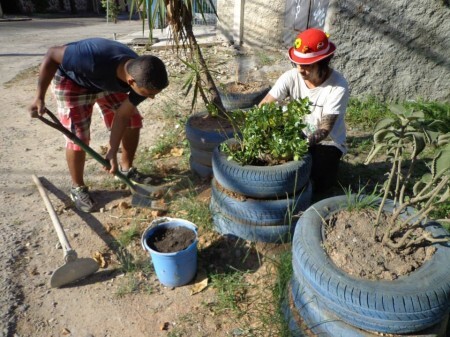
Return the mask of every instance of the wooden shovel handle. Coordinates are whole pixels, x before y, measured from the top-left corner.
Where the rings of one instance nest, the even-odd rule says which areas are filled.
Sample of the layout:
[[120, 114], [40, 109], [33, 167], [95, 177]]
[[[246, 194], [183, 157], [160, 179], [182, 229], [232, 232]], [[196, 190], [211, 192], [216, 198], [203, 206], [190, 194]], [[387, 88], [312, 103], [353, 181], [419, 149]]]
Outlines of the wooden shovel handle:
[[58, 236], [60, 242], [63, 248], [65, 256], [71, 253], [72, 249], [65, 234], [57, 215], [53, 207], [45, 189], [44, 188], [41, 182], [37, 176], [33, 174], [32, 178], [38, 189], [44, 202], [53, 224]]

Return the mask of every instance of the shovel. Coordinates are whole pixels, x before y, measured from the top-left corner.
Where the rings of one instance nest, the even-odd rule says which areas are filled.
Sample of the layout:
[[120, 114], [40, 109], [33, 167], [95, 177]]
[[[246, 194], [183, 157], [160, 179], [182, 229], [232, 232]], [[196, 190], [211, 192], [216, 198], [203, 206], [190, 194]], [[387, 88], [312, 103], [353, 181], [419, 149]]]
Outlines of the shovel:
[[53, 224], [64, 252], [64, 256], [65, 264], [53, 272], [50, 282], [50, 286], [53, 288], [57, 288], [73, 282], [86, 277], [96, 272], [99, 268], [98, 262], [91, 258], [78, 258], [76, 251], [72, 249], [57, 216], [57, 215], [45, 190], [39, 179], [36, 175], [32, 175], [32, 178], [36, 185], [45, 203], [47, 210], [50, 215]]
[[[129, 187], [133, 195], [131, 203], [134, 206], [145, 207], [157, 210], [167, 210], [165, 206], [154, 199], [162, 196], [165, 191], [164, 188], [141, 184], [133, 181], [128, 178], [119, 171], [117, 171], [113, 174], [117, 177]], [[41, 121], [55, 129], [61, 132], [79, 146], [87, 153], [94, 158], [94, 159], [105, 167], [110, 168], [110, 163], [104, 158], [85, 143], [73, 133], [62, 125], [59, 120], [50, 110], [46, 109], [46, 114], [50, 116], [51, 121], [42, 116], [37, 116]]]

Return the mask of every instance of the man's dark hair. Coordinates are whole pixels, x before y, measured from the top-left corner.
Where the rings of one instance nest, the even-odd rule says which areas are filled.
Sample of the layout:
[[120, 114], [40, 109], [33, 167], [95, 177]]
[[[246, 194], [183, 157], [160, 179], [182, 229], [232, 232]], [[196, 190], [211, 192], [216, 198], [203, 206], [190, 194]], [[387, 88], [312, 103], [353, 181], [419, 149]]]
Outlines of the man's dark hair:
[[161, 90], [167, 87], [169, 83], [166, 68], [162, 60], [155, 56], [149, 55], [145, 55], [131, 60], [127, 63], [126, 70], [134, 79], [139, 87], [142, 87], [148, 89], [152, 89]]

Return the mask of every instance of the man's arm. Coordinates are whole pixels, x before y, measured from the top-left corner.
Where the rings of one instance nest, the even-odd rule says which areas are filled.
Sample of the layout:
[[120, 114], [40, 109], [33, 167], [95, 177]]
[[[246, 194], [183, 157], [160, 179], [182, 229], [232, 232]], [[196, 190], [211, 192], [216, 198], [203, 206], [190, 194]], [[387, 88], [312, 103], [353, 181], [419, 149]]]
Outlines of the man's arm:
[[109, 149], [106, 155], [106, 159], [110, 161], [111, 168], [109, 170], [110, 173], [115, 173], [118, 168], [117, 155], [118, 150], [122, 139], [131, 117], [135, 113], [136, 107], [127, 99], [122, 102], [122, 103], [115, 113], [111, 129], [110, 138]]
[[40, 67], [38, 81], [36, 96], [34, 101], [29, 108], [30, 113], [32, 117], [36, 117], [45, 113], [45, 96], [52, 79], [56, 72], [63, 59], [66, 46], [55, 46], [57, 47], [52, 47], [48, 50]]

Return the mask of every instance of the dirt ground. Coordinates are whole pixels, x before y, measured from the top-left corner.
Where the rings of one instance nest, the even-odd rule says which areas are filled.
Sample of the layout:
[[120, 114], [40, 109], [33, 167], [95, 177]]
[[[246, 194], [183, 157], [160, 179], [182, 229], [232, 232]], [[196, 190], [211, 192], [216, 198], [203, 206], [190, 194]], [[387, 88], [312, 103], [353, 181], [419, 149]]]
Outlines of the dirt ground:
[[[167, 288], [161, 285], [153, 272], [143, 273], [138, 281], [140, 291], [129, 291], [131, 279], [119, 270], [117, 256], [107, 247], [116, 239], [118, 234], [137, 224], [142, 232], [159, 213], [128, 207], [131, 197], [127, 190], [118, 188], [93, 159], [88, 160], [85, 174], [96, 199], [101, 206], [101, 211], [89, 214], [77, 212], [68, 196], [69, 182], [64, 155], [64, 142], [60, 133], [37, 120], [29, 117], [26, 108], [34, 97], [37, 69], [34, 65], [0, 88], [0, 105], [3, 111], [2, 130], [0, 134], [0, 156], [1, 168], [0, 193], [0, 257], [1, 321], [0, 337], [48, 337], [71, 336], [81, 337], [168, 336], [231, 336], [244, 335], [245, 328], [252, 325], [251, 315], [238, 320], [227, 312], [219, 315], [212, 308], [217, 301], [217, 291], [210, 287], [192, 295], [193, 284], [177, 288]], [[102, 252], [109, 261], [108, 266], [82, 281], [60, 289], [53, 289], [48, 284], [53, 272], [64, 264], [63, 252], [43, 201], [31, 177], [33, 173], [41, 178], [71, 245], [80, 257], [91, 257], [96, 252]], [[200, 229], [199, 280], [203, 279], [202, 269], [205, 263], [219, 271], [227, 265], [235, 265], [252, 271], [249, 281], [263, 279], [268, 267], [260, 260], [263, 255], [269, 256], [283, 247], [269, 245], [253, 248], [246, 244], [239, 246], [216, 235], [203, 237]], [[181, 83], [173, 78], [181, 71], [170, 51], [161, 51], [159, 55], [167, 63], [173, 84], [155, 100], [143, 103], [142, 108], [145, 124], [139, 148], [151, 148], [168, 129], [178, 126], [169, 125], [165, 116], [168, 104], [174, 103], [180, 111], [177, 115], [181, 131], [188, 111], [188, 100], [181, 95]], [[223, 56], [236, 54], [232, 47], [219, 45], [210, 49], [211, 55], [220, 55], [221, 65], [217, 81], [226, 81], [232, 78], [236, 67], [233, 57]], [[108, 134], [99, 117], [93, 119], [91, 147], [100, 152], [107, 143]], [[265, 72], [266, 65], [255, 66], [255, 61], [249, 61], [255, 75], [270, 82], [288, 67], [283, 64], [271, 73]], [[204, 201], [209, 197], [208, 183], [193, 176], [185, 165], [177, 172], [188, 177], [203, 192], [199, 198]], [[131, 254], [151, 262], [136, 239], [128, 249]], [[47, 107], [55, 109], [54, 99], [47, 95]], [[173, 213], [169, 216], [182, 216], [183, 210]], [[242, 263], [244, 254], [250, 256]], [[268, 331], [263, 336], [275, 335]], [[273, 60], [281, 58], [277, 53]]]

